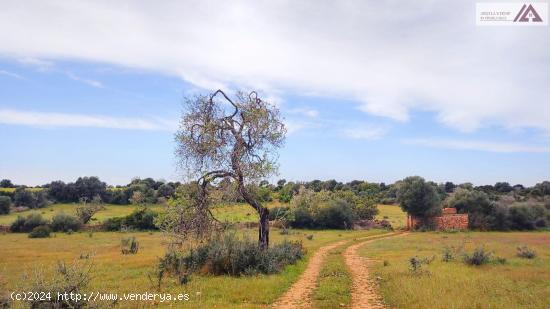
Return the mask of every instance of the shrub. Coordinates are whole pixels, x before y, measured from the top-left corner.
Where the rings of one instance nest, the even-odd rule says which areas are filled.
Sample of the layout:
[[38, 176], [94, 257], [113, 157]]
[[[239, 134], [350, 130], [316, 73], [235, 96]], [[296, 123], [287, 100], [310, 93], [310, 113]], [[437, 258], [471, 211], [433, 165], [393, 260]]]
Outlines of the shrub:
[[29, 214], [26, 218], [21, 216], [18, 216], [16, 220], [14, 221], [10, 227], [11, 232], [28, 232], [32, 231], [35, 227], [43, 225], [47, 225], [47, 220], [43, 219], [41, 215], [39, 214]]
[[46, 238], [50, 236], [51, 230], [48, 226], [44, 225], [43, 225], [33, 228], [32, 230], [29, 234], [28, 237], [31, 238]]
[[299, 207], [294, 210], [294, 218], [290, 223], [292, 227], [299, 228], [311, 228], [315, 225], [315, 221], [312, 214], [309, 209], [308, 209], [304, 207]]
[[113, 217], [115, 218], [110, 218], [105, 221], [104, 220], [103, 226], [104, 230], [109, 231], [120, 231], [124, 221], [124, 218], [122, 217]]
[[291, 216], [291, 212], [289, 207], [275, 207], [269, 210], [269, 219], [270, 221], [277, 220], [289, 220]]
[[340, 229], [348, 229], [352, 227], [354, 221], [354, 217], [353, 206], [347, 202], [340, 199], [330, 201], [328, 205], [325, 207], [320, 208], [316, 218], [315, 219], [315, 227], [321, 228]]
[[137, 254], [137, 253], [139, 249], [139, 243], [133, 236], [131, 237], [127, 237], [122, 239], [121, 242], [121, 250], [122, 254]]
[[524, 246], [517, 247], [517, 256], [523, 258], [529, 259], [533, 259], [537, 256], [536, 251], [533, 250], [524, 245]]
[[184, 255], [174, 251], [168, 252], [160, 262], [160, 269], [169, 273], [176, 274], [180, 276], [187, 275], [197, 271], [210, 274], [219, 275], [224, 275], [224, 274], [236, 276], [243, 275], [250, 275], [259, 273], [268, 274], [280, 272], [286, 265], [293, 264], [304, 256], [305, 252], [301, 243], [285, 241], [279, 244], [270, 247], [264, 250], [260, 249], [257, 243], [248, 239], [240, 240], [232, 233], [213, 238], [213, 239], [207, 243], [195, 249]]
[[70, 230], [74, 231], [78, 231], [81, 227], [81, 221], [77, 217], [61, 212], [55, 215], [52, 219], [51, 226], [52, 230], [58, 232], [67, 232]]
[[68, 297], [64, 299], [58, 298], [57, 295], [64, 294], [83, 294], [91, 278], [90, 274], [92, 264], [90, 260], [76, 260], [71, 264], [67, 264], [63, 262], [58, 262], [57, 266], [52, 272], [45, 273], [42, 269], [38, 269], [31, 275], [27, 274], [24, 282], [30, 282], [30, 286], [24, 289], [42, 295], [49, 295], [53, 296], [48, 300], [47, 298], [43, 299], [32, 298], [28, 300], [29, 308], [72, 308], [76, 309], [83, 308], [88, 308], [88, 301], [78, 301], [74, 298]]
[[11, 198], [7, 196], [0, 196], [0, 214], [9, 214], [10, 210], [11, 202]]
[[105, 208], [99, 203], [96, 202], [88, 204], [86, 203], [76, 208], [76, 214], [80, 221], [84, 224], [88, 223], [96, 213]]
[[144, 207], [134, 211], [134, 212], [129, 215], [125, 217], [122, 224], [130, 228], [141, 230], [153, 230], [158, 229], [154, 223], [155, 218], [158, 216], [158, 213]]
[[416, 256], [409, 258], [409, 270], [414, 274], [420, 274], [424, 272], [423, 267], [424, 265], [428, 265], [435, 259], [435, 255], [431, 258], [424, 257], [422, 258], [417, 257], [419, 256]]
[[464, 262], [469, 265], [473, 265], [478, 266], [489, 263], [490, 262], [492, 257], [492, 253], [487, 251], [483, 246], [475, 249], [471, 255], [467, 253], [464, 254], [463, 259]]

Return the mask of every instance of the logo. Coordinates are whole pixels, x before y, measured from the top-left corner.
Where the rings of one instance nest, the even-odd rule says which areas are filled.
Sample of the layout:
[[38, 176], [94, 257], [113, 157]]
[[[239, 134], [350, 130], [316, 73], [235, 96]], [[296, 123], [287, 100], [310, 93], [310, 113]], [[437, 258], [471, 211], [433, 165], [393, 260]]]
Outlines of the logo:
[[524, 4], [521, 9], [516, 16], [514, 20], [514, 22], [529, 22], [530, 20], [533, 22], [541, 22], [543, 21], [531, 4], [527, 7], [527, 6], [528, 5]]
[[476, 3], [476, 25], [481, 26], [548, 26], [548, 2], [508, 2], [504, 3], [486, 2], [481, 3]]

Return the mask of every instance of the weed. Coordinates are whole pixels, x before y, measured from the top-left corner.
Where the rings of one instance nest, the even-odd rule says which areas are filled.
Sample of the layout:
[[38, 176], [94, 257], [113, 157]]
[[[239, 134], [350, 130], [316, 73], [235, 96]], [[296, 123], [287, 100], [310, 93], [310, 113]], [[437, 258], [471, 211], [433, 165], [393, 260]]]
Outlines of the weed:
[[521, 258], [530, 259], [534, 259], [537, 255], [536, 251], [524, 245], [522, 246], [517, 247], [517, 256]]
[[135, 239], [136, 238], [132, 236], [130, 237], [126, 237], [121, 240], [121, 250], [122, 254], [126, 255], [127, 254], [137, 254], [137, 253], [139, 249], [139, 242]]

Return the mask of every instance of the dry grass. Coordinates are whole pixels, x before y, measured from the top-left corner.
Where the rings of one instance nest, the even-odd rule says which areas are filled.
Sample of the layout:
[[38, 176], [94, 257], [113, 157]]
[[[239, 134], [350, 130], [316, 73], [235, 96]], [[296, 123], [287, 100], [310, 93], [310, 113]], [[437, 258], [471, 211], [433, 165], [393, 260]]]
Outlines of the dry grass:
[[389, 221], [394, 228], [400, 228], [406, 226], [406, 213], [402, 211], [399, 205], [384, 205], [380, 204], [376, 207], [378, 207], [379, 213], [376, 217], [376, 219], [380, 220], [384, 219]]
[[[430, 232], [432, 233], [413, 233], [406, 237], [377, 241], [363, 248], [362, 254], [373, 260], [372, 266], [376, 276], [383, 277], [380, 288], [386, 302], [391, 306], [398, 308], [547, 308], [550, 295], [550, 232], [537, 232], [525, 233], [519, 232], [501, 233], [497, 232], [443, 233]], [[495, 263], [478, 267], [465, 265], [460, 259], [448, 263], [441, 261], [441, 255], [445, 246], [460, 246], [463, 244], [468, 253], [478, 246], [483, 245], [498, 256], [506, 258], [508, 263], [502, 265]], [[437, 256], [436, 260], [426, 267], [429, 273], [420, 276], [411, 274], [408, 269], [408, 259], [415, 255], [421, 257]], [[533, 260], [522, 259], [516, 256], [516, 247], [520, 245], [526, 245], [538, 251], [539, 257]], [[389, 261], [389, 266], [382, 265], [384, 260]]]

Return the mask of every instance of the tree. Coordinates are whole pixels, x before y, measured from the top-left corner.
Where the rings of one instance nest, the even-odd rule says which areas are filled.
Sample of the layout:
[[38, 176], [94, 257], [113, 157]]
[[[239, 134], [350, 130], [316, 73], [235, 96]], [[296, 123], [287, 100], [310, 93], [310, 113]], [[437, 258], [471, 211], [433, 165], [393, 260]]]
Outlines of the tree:
[[422, 177], [416, 176], [407, 177], [398, 184], [397, 195], [401, 208], [409, 214], [412, 215], [425, 218], [439, 214], [441, 211], [441, 202], [440, 197], [434, 186], [426, 182]]
[[6, 196], [0, 196], [0, 214], [9, 214], [10, 211], [11, 201], [10, 197]]
[[276, 161], [276, 149], [283, 145], [286, 130], [279, 112], [274, 106], [259, 98], [256, 92], [245, 94], [241, 92], [237, 93], [236, 99], [230, 99], [221, 89], [208, 96], [197, 96], [186, 100], [186, 110], [181, 120], [180, 127], [176, 137], [178, 143], [177, 154], [184, 169], [188, 172], [189, 176], [198, 177], [197, 184], [199, 188], [198, 199], [194, 205], [203, 214], [212, 215], [208, 210], [208, 191], [211, 184], [225, 178], [230, 178], [235, 181], [238, 194], [259, 214], [259, 229], [258, 242], [260, 247], [264, 249], [269, 246], [269, 211], [249, 190], [248, 184], [253, 184], [274, 174], [277, 170]]
[[494, 186], [495, 190], [502, 193], [507, 193], [512, 191], [513, 189], [511, 185], [507, 182], [497, 182]]
[[6, 179], [2, 179], [0, 182], [0, 187], [3, 188], [13, 188], [14, 186], [12, 182], [10, 181], [12, 180]]
[[106, 191], [106, 184], [100, 181], [98, 177], [93, 176], [91, 177], [79, 177], [75, 183], [75, 188], [79, 198], [85, 198], [88, 200], [92, 200], [96, 196], [104, 196]]

